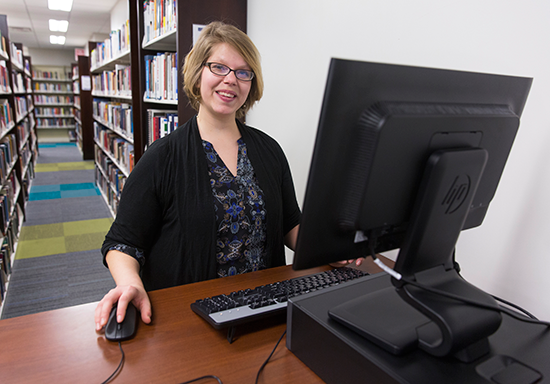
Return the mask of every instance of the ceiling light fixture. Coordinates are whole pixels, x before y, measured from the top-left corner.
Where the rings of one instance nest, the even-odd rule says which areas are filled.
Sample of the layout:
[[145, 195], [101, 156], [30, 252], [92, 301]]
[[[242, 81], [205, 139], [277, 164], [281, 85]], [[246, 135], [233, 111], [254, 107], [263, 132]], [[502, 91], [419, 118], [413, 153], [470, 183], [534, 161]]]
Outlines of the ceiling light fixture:
[[65, 20], [61, 20], [49, 19], [49, 27], [50, 31], [52, 31], [67, 32], [69, 22]]
[[53, 44], [64, 45], [65, 43], [65, 36], [62, 36], [50, 35], [50, 43]]
[[73, 3], [73, 0], [48, 0], [48, 8], [51, 10], [57, 10], [69, 12], [71, 11]]

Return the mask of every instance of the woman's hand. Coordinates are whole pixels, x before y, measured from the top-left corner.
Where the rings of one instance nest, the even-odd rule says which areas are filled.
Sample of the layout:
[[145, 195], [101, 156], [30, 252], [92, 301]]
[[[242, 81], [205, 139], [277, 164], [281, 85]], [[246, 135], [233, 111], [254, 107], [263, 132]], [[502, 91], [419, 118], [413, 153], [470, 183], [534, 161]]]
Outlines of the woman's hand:
[[360, 266], [362, 263], [364, 259], [365, 258], [356, 258], [358, 259], [345, 260], [334, 263], [329, 263], [329, 265], [335, 268], [338, 268], [350, 265], [351, 264], [355, 263], [356, 266]]
[[134, 258], [116, 250], [112, 250], [107, 253], [106, 258], [107, 264], [117, 286], [106, 294], [96, 307], [95, 316], [96, 331], [100, 331], [106, 325], [113, 306], [117, 305], [117, 322], [122, 322], [125, 316], [128, 305], [131, 301], [141, 314], [142, 321], [147, 324], [151, 323], [152, 312], [150, 300], [139, 275], [139, 264]]
[[106, 324], [113, 306], [117, 305], [117, 322], [122, 322], [125, 316], [127, 307], [131, 301], [141, 314], [141, 318], [144, 323], [149, 324], [151, 321], [152, 313], [150, 300], [146, 292], [143, 288], [129, 285], [127, 286], [118, 286], [107, 293], [99, 303], [95, 311], [95, 317], [96, 331], [101, 331]]

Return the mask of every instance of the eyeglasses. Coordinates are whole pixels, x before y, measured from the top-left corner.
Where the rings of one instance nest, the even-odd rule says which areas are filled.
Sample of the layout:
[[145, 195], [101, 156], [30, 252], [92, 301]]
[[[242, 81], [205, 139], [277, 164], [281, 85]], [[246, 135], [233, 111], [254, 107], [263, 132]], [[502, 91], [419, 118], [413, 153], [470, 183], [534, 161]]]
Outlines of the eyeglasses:
[[236, 78], [242, 81], [251, 81], [255, 75], [253, 71], [244, 69], [238, 69], [234, 70], [223, 64], [212, 62], [208, 62], [203, 65], [207, 66], [213, 74], [220, 76], [227, 76], [230, 72], [234, 72]]

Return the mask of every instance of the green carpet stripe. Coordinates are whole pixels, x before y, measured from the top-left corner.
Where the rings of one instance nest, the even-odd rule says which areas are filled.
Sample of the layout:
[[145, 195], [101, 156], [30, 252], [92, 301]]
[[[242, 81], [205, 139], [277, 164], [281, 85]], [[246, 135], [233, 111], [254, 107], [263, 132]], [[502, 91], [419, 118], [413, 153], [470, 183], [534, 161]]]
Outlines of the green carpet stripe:
[[113, 220], [112, 218], [98, 219], [39, 225], [22, 227], [21, 231], [19, 244], [16, 253], [15, 259], [25, 259], [69, 252], [78, 252], [96, 249], [100, 249], [106, 234]]
[[79, 161], [77, 162], [72, 162], [50, 163], [40, 163], [36, 164], [35, 171], [38, 172], [53, 172], [62, 171], [79, 170], [83, 170], [94, 169], [94, 161]]
[[45, 256], [66, 253], [65, 242], [65, 237], [51, 237], [46, 239], [20, 241], [15, 256], [15, 260], [18, 260]]

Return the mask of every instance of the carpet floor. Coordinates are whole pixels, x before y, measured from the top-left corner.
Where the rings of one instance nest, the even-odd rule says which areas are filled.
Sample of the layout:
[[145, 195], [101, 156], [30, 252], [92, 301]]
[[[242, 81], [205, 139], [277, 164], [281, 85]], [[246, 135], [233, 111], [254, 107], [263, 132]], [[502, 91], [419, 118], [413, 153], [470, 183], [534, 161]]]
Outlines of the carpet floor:
[[104, 237], [113, 220], [109, 210], [94, 182], [94, 161], [83, 161], [82, 156], [75, 143], [40, 143], [38, 160], [35, 170], [36, 176], [32, 183], [26, 210], [26, 216], [20, 234], [9, 284], [1, 318], [4, 319], [97, 301], [115, 285], [109, 272], [103, 265], [100, 250]]

